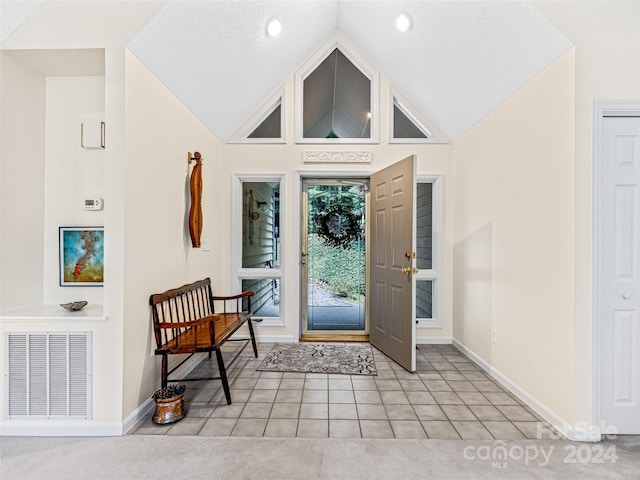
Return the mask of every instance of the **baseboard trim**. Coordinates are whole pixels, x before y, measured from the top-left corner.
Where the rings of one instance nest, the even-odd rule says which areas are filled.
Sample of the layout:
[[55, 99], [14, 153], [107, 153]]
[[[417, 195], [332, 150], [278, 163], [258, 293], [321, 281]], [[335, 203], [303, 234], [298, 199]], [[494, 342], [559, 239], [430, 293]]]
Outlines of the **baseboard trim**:
[[122, 429], [125, 435], [132, 429], [142, 420], [153, 410], [155, 409], [155, 403], [151, 397], [150, 397], [144, 402], [133, 412], [124, 420]]
[[0, 423], [0, 436], [49, 436], [53, 437], [70, 436], [121, 436], [123, 433], [121, 424], [95, 423], [88, 421], [79, 420], [74, 422], [72, 421], [50, 420], [44, 419], [37, 420], [8, 420]]
[[[150, 396], [129, 415], [123, 422], [122, 429], [125, 435], [133, 428], [151, 412], [155, 407], [155, 403], [151, 396]], [[207, 357], [208, 353], [201, 353], [199, 354], [195, 354], [183, 365], [174, 372], [170, 377], [177, 378], [185, 378]]]
[[592, 442], [599, 441], [599, 437], [596, 441], [595, 437], [579, 432], [563, 419], [545, 405], [539, 401], [525, 390], [516, 384], [456, 339], [454, 337], [452, 341], [454, 346], [475, 362], [479, 366], [500, 384], [511, 392], [553, 426], [563, 435], [568, 439], [573, 441]]
[[256, 335], [256, 341], [259, 343], [274, 343], [278, 342], [287, 343], [295, 343], [300, 342], [291, 335]]
[[417, 337], [416, 339], [416, 343], [417, 345], [424, 344], [452, 344], [452, 337]]

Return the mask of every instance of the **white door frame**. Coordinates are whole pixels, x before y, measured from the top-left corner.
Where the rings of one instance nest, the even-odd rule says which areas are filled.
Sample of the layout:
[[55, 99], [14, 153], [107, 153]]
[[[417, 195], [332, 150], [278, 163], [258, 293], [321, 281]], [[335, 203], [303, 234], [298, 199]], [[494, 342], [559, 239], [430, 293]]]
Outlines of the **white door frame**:
[[[293, 226], [293, 231], [298, 232], [296, 235], [296, 242], [297, 252], [301, 251], [301, 223], [302, 180], [305, 178], [367, 178], [371, 176], [372, 170], [334, 170], [330, 171], [324, 170], [315, 170], [299, 169], [295, 171], [294, 180], [294, 189], [292, 210], [294, 215]], [[300, 292], [298, 291], [297, 295], [292, 295], [293, 299], [292, 305], [295, 315], [291, 318], [298, 318], [293, 323], [292, 341], [297, 342], [300, 340], [302, 331], [299, 313], [301, 308]], [[299, 255], [295, 267], [295, 275], [291, 278], [301, 279], [301, 268]]]
[[602, 287], [601, 283], [602, 261], [600, 250], [602, 243], [601, 235], [602, 215], [602, 189], [601, 184], [603, 161], [601, 152], [602, 140], [603, 116], [635, 116], [640, 115], [640, 100], [595, 100], [593, 110], [594, 118], [593, 141], [593, 237], [592, 308], [592, 407], [591, 414], [595, 437], [587, 440], [594, 441], [600, 441], [605, 433], [602, 429], [600, 412], [600, 385], [602, 353], [602, 320], [601, 316], [602, 298]]

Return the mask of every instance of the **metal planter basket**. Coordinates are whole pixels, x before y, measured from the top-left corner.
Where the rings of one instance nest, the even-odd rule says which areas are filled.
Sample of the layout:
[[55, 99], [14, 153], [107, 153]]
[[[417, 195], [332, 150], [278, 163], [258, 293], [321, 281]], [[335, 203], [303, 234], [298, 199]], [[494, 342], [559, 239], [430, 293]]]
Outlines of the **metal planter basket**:
[[187, 412], [184, 403], [184, 398], [185, 385], [176, 386], [172, 384], [155, 392], [153, 396], [156, 406], [152, 421], [157, 424], [167, 424], [176, 422], [183, 418]]

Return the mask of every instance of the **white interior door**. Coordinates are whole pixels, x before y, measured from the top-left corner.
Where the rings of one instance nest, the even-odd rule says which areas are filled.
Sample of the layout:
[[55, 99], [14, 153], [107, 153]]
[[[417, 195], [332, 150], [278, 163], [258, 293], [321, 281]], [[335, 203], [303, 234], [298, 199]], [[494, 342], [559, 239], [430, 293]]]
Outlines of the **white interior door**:
[[416, 371], [416, 327], [414, 317], [415, 279], [414, 281], [415, 235], [415, 157], [411, 156], [390, 166], [371, 176], [370, 217], [370, 276], [369, 280], [370, 290], [369, 310], [370, 314], [370, 343], [408, 370]]
[[640, 117], [623, 117], [603, 117], [601, 135], [601, 176], [599, 180], [601, 193], [600, 258], [601, 309], [600, 313], [601, 337], [600, 392], [600, 421], [607, 426], [614, 426], [621, 434], [640, 434], [640, 326], [639, 322], [640, 294]]

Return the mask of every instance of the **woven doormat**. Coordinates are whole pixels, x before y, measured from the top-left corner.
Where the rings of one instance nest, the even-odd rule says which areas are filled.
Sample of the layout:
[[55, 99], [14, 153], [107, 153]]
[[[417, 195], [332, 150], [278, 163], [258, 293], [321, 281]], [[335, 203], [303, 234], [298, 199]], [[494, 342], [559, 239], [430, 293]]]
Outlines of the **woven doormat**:
[[377, 375], [373, 354], [370, 345], [358, 343], [348, 344], [336, 344], [332, 343], [324, 344], [300, 343], [278, 343], [272, 349], [257, 369], [259, 371], [284, 372], [316, 373], [362, 375]]

